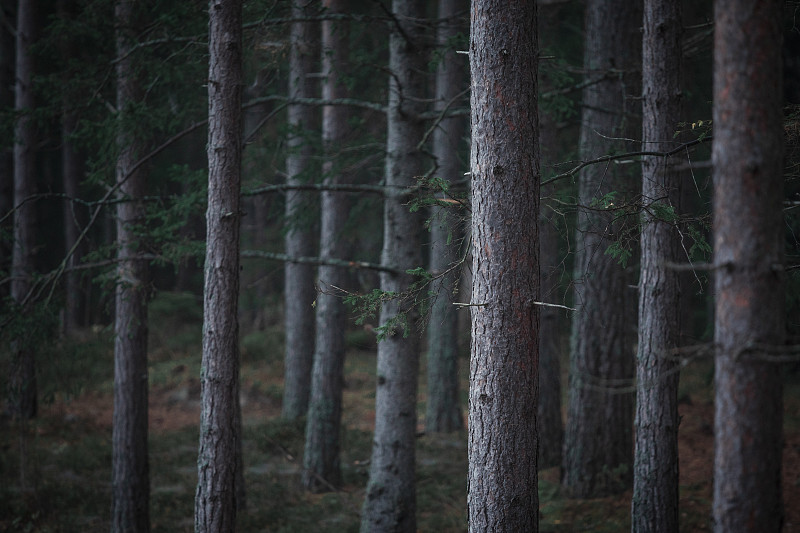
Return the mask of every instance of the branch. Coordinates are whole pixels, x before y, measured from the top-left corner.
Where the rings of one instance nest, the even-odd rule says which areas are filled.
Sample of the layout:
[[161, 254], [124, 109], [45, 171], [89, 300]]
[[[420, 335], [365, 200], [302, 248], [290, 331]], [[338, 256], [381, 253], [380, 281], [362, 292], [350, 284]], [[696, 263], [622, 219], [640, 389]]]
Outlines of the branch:
[[558, 304], [546, 303], [545, 302], [533, 301], [532, 304], [546, 307], [550, 307], [559, 308], [572, 311], [577, 311], [577, 309], [572, 307], [567, 306]]
[[347, 20], [356, 22], [387, 21], [389, 18], [371, 15], [348, 14], [342, 13], [327, 13], [325, 14], [302, 17], [277, 17], [244, 24], [242, 29], [253, 29], [264, 26], [270, 26], [288, 24], [299, 22], [319, 22], [326, 21]]
[[603, 156], [595, 159], [581, 162], [569, 171], [559, 174], [541, 182], [540, 187], [564, 178], [573, 176], [582, 169], [588, 166], [599, 163], [614, 161], [640, 156], [669, 157], [687, 149], [693, 146], [712, 141], [713, 136], [707, 136], [702, 138], [696, 139], [682, 144], [676, 148], [665, 152], [649, 151], [643, 151], [631, 152], [620, 154]]
[[254, 196], [267, 193], [293, 190], [312, 191], [332, 191], [358, 193], [369, 193], [383, 195], [389, 188], [407, 189], [409, 195], [420, 187], [407, 187], [358, 184], [283, 184], [269, 185], [241, 192], [241, 196]]
[[246, 258], [259, 258], [301, 264], [336, 266], [344, 268], [352, 268], [367, 269], [390, 273], [397, 275], [403, 275], [407, 274], [405, 270], [398, 269], [374, 263], [359, 261], [353, 261], [334, 259], [324, 259], [316, 257], [291, 257], [286, 254], [254, 250], [242, 250], [240, 256]]
[[352, 98], [325, 99], [319, 98], [294, 98], [281, 95], [268, 95], [261, 97], [253, 98], [243, 105], [243, 108], [257, 105], [265, 102], [278, 101], [288, 104], [294, 104], [320, 106], [329, 106], [340, 105], [358, 107], [386, 114], [387, 108], [380, 104]]

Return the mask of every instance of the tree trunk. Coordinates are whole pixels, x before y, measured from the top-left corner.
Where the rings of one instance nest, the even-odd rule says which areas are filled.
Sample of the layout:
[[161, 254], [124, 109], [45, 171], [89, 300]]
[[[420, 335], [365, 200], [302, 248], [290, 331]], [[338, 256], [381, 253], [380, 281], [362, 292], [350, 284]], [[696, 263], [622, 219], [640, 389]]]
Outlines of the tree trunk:
[[201, 379], [202, 405], [198, 467], [198, 484], [195, 502], [195, 532], [230, 532], [235, 530], [237, 509], [241, 492], [236, 483], [242, 481], [240, 438], [238, 320], [240, 209], [242, 130], [241, 103], [242, 81], [242, 0], [210, 0], [209, 5], [209, 129], [207, 146], [209, 171], [205, 273], [202, 373]]
[[[78, 115], [72, 108], [72, 103], [65, 91], [62, 103], [61, 146], [62, 178], [64, 192], [68, 198], [78, 198], [81, 179], [83, 172], [83, 160], [72, 138], [78, 126]], [[65, 293], [63, 329], [66, 336], [74, 333], [77, 328], [83, 325], [83, 311], [84, 291], [81, 280], [81, 274], [76, 271], [70, 271], [65, 274]], [[68, 199], [65, 204], [63, 216], [64, 224], [65, 254], [69, 254], [68, 267], [79, 265], [84, 247], [81, 243], [77, 245], [79, 235], [86, 221], [78, 205]], [[59, 0], [58, 7], [59, 17], [66, 21], [70, 20], [74, 15], [74, 2], [66, 0]], [[65, 66], [76, 56], [75, 46], [69, 39], [65, 39], [61, 49], [61, 59]]]
[[[34, 63], [30, 52], [35, 26], [35, 0], [20, 0], [17, 9], [15, 110], [18, 115], [14, 131], [14, 204], [17, 208], [12, 219], [14, 223], [11, 274], [11, 296], [18, 306], [25, 307], [34, 271], [34, 252], [36, 245], [35, 203], [26, 201], [35, 191], [35, 127], [31, 116], [34, 106], [32, 80]], [[9, 395], [8, 408], [12, 416], [27, 419], [35, 417], [37, 413], [37, 390], [34, 355], [29, 345], [28, 335], [23, 332], [15, 341], [12, 347], [12, 364], [9, 379]]]
[[[0, 24], [0, 109], [9, 110], [14, 107], [14, 85], [15, 39], [11, 29], [11, 24]], [[12, 211], [14, 199], [13, 147], [9, 140], [0, 147], [0, 215], [4, 216]], [[0, 242], [0, 271], [10, 272], [13, 243], [4, 237]], [[9, 2], [7, 6], [0, 7], [0, 16], [5, 20], [13, 19], [12, 12], [16, 7], [13, 2]], [[1, 223], [0, 229], [3, 233], [12, 234], [13, 230], [13, 216], [10, 220], [6, 220]], [[9, 296], [10, 286], [3, 283], [0, 287], [0, 299]]]
[[[375, 430], [368, 485], [362, 515], [361, 531], [379, 531], [416, 532], [415, 456], [416, 410], [419, 355], [419, 333], [415, 327], [418, 317], [418, 311], [396, 298], [383, 303], [379, 321], [388, 334], [378, 345]], [[390, 54], [389, 64], [390, 72], [387, 125], [386, 185], [393, 191], [413, 185], [423, 169], [423, 155], [417, 146], [424, 135], [424, 125], [418, 118], [425, 95], [426, 56], [424, 52], [423, 29], [419, 22], [425, 17], [425, 3], [421, 0], [394, 0], [389, 46]], [[421, 266], [420, 214], [410, 212], [405, 200], [394, 191], [385, 197], [383, 243], [381, 263], [403, 270]], [[381, 272], [381, 291], [402, 294], [414, 280], [410, 275]], [[405, 325], [392, 323], [405, 314]]]
[[[680, 289], [678, 272], [665, 266], [667, 262], [679, 263], [679, 236], [673, 225], [680, 206], [681, 174], [672, 167], [681, 160], [647, 156], [642, 161], [642, 200], [646, 208], [642, 214], [641, 267], [639, 287], [639, 334], [637, 362], [637, 388], [635, 430], [634, 489], [632, 501], [632, 532], [678, 532], [678, 421], [677, 396], [679, 376], [677, 362], [666, 353], [677, 346], [680, 336]], [[681, 114], [681, 0], [644, 0], [643, 67], [643, 149], [667, 150], [675, 147], [674, 136]]]
[[[285, 364], [285, 381], [282, 416], [287, 419], [295, 419], [306, 415], [309, 401], [314, 350], [314, 339], [315, 317], [313, 303], [316, 295], [314, 286], [315, 274], [314, 266], [287, 262], [285, 266], [285, 323], [286, 341]], [[315, 123], [316, 107], [292, 103], [288, 108], [289, 138], [287, 142], [286, 180], [289, 185], [311, 182], [311, 164], [315, 151], [309, 139]], [[316, 83], [310, 76], [317, 67], [316, 25], [308, 22], [294, 22], [291, 28], [291, 45], [289, 61], [289, 96], [293, 98], [315, 98]], [[285, 241], [286, 254], [291, 257], [306, 257], [315, 255], [312, 230], [313, 224], [307, 214], [312, 203], [308, 193], [295, 190], [286, 192], [286, 217], [287, 231]], [[315, 2], [298, 3], [292, 4], [292, 17], [299, 18], [311, 15]]]
[[[574, 497], [589, 497], [619, 492], [629, 488], [632, 478], [632, 458], [633, 394], [628, 390], [633, 382], [634, 362], [626, 317], [634, 314], [625, 311], [629, 300], [625, 270], [615, 258], [605, 253], [616, 242], [626, 247], [623, 224], [613, 221], [620, 213], [592, 206], [593, 200], [613, 208], [632, 195], [632, 185], [619, 166], [593, 165], [584, 169], [579, 176], [579, 199], [574, 276], [576, 312], [572, 323], [568, 407], [562, 475], [564, 485]], [[581, 159], [588, 159], [613, 152], [632, 149], [617, 139], [634, 137], [630, 127], [637, 112], [635, 102], [641, 44], [641, 2], [626, 0], [589, 0], [586, 10], [585, 77], [592, 78], [605, 74], [607, 79], [584, 89], [580, 149]], [[614, 202], [605, 194], [617, 192]]]
[[144, 222], [144, 206], [138, 199], [144, 196], [146, 189], [146, 173], [141, 169], [129, 174], [144, 149], [141, 139], [136, 138], [132, 109], [141, 102], [142, 91], [130, 51], [134, 45], [137, 4], [134, 0], [118, 0], [115, 9], [117, 57], [122, 58], [116, 63], [118, 121], [116, 179], [119, 186], [119, 198], [129, 200], [117, 204], [116, 219], [118, 268], [116, 284], [114, 366], [114, 385], [112, 495], [112, 530], [116, 532], [149, 532], [148, 392], [147, 339], [147, 302], [148, 270], [146, 262], [137, 257], [141, 242], [135, 226]]
[[718, 532], [780, 532], [783, 520], [781, 493], [782, 414], [782, 386], [778, 365], [768, 361], [769, 347], [779, 348], [785, 340], [784, 282], [783, 167], [784, 140], [782, 107], [781, 2], [773, 0], [758, 3], [739, 1], [715, 2], [714, 75], [713, 213], [716, 305], [715, 314], [715, 450], [713, 504], [714, 529]]
[[470, 532], [538, 531], [537, 424], [538, 381], [539, 307], [533, 303], [539, 300], [538, 221], [540, 180], [537, 101], [538, 39], [536, 2], [479, 0], [472, 3], [470, 58], [472, 84], [471, 111], [472, 228], [473, 248], [472, 335], [470, 374], [468, 515]]
[[[464, 428], [460, 404], [458, 376], [458, 316], [453, 301], [453, 294], [458, 285], [461, 269], [457, 267], [438, 279], [430, 287], [436, 298], [431, 308], [428, 330], [426, 428], [427, 432], [450, 432]], [[456, 16], [469, 6], [462, 0], [439, 0], [439, 26], [437, 32], [438, 45], [443, 52], [438, 60], [436, 76], [436, 105], [442, 110], [467, 87], [463, 58], [458, 58], [452, 44], [460, 30]], [[434, 206], [431, 211], [431, 232], [430, 271], [435, 274], [446, 272], [459, 260], [459, 249], [463, 236], [459, 213], [450, 208]], [[437, 176], [449, 182], [459, 181], [465, 170], [458, 156], [462, 138], [467, 132], [466, 121], [461, 116], [442, 119], [433, 134], [433, 154], [438, 165]]]
[[[316, 346], [312, 376], [311, 397], [307, 422], [304, 461], [303, 486], [308, 490], [319, 492], [338, 488], [341, 484], [340, 451], [343, 375], [344, 370], [346, 317], [343, 300], [337, 291], [347, 284], [347, 271], [340, 267], [319, 266], [319, 292], [316, 302]], [[322, 25], [322, 99], [329, 100], [348, 97], [340, 73], [346, 72], [348, 46], [347, 23], [324, 21]], [[348, 213], [347, 197], [338, 192], [328, 191], [322, 193], [321, 209], [320, 256], [323, 260], [344, 258], [347, 250], [342, 234]], [[324, 106], [323, 110], [322, 135], [326, 159], [323, 168], [324, 184], [340, 184], [343, 179], [336, 164], [335, 154], [344, 144], [348, 130], [349, 111], [343, 106]], [[323, 4], [328, 13], [346, 13], [346, 0], [325, 0]]]

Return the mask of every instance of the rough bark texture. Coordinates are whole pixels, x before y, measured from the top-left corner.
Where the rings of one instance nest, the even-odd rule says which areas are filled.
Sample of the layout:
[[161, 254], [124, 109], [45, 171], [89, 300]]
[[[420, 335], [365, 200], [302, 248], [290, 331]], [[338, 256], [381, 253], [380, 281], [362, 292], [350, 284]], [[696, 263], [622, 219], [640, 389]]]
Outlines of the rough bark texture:
[[198, 484], [195, 502], [195, 532], [230, 532], [235, 530], [237, 507], [242, 507], [237, 497], [237, 478], [241, 481], [240, 413], [238, 405], [239, 381], [238, 324], [240, 196], [242, 136], [241, 128], [242, 54], [242, 4], [240, 0], [212, 0], [209, 4], [209, 121], [208, 154], [209, 174], [205, 271], [202, 372], [202, 405], [198, 467]]
[[469, 530], [475, 532], [501, 532], [538, 531], [537, 429], [539, 309], [534, 302], [539, 300], [538, 222], [540, 171], [539, 165], [537, 92], [538, 46], [535, 2], [482, 0], [473, 2], [470, 45], [472, 142], [471, 147], [473, 264], [472, 323], [469, 406], [469, 455], [468, 504]]
[[[452, 293], [457, 288], [461, 269], [455, 269], [434, 282], [430, 289], [437, 295], [431, 309], [428, 330], [426, 432], [450, 432], [463, 428], [463, 419], [460, 405], [458, 377], [458, 318]], [[464, 57], [457, 57], [452, 41], [459, 31], [456, 16], [468, 7], [465, 0], [439, 0], [439, 24], [437, 32], [438, 46], [446, 51], [439, 59], [436, 75], [436, 103], [442, 110], [466, 87], [467, 81]], [[447, 272], [459, 259], [459, 248], [463, 234], [459, 218], [463, 214], [450, 208], [434, 206], [431, 213], [431, 233], [430, 272], [435, 273]], [[442, 120], [433, 134], [433, 152], [438, 167], [436, 176], [448, 181], [459, 181], [466, 170], [458, 157], [462, 138], [467, 132], [466, 120], [460, 116]]]
[[[337, 288], [344, 288], [347, 282], [347, 271], [340, 267], [319, 266], [319, 292], [316, 302], [316, 346], [312, 375], [311, 394], [306, 431], [304, 460], [303, 485], [308, 490], [320, 492], [337, 488], [341, 485], [340, 446], [343, 377], [345, 354], [346, 309]], [[346, 71], [348, 37], [346, 23], [327, 21], [322, 23], [322, 71], [325, 75], [322, 86], [322, 99], [346, 98], [347, 92], [339, 74]], [[343, 259], [346, 253], [346, 244], [341, 234], [347, 219], [347, 196], [335, 192], [322, 192], [321, 209], [320, 255], [323, 260], [332, 259]], [[350, 112], [343, 106], [324, 106], [323, 110], [322, 133], [324, 149], [327, 157], [323, 167], [324, 183], [329, 184], [341, 183], [343, 178], [336, 164], [335, 155], [345, 141], [348, 130], [347, 119]], [[346, 2], [342, 0], [325, 0], [326, 12], [337, 13], [346, 11]]]
[[[579, 176], [579, 198], [574, 275], [576, 311], [572, 326], [568, 403], [562, 475], [564, 485], [574, 497], [590, 497], [622, 491], [630, 487], [632, 476], [632, 456], [633, 394], [626, 391], [633, 381], [634, 361], [627, 317], [628, 294], [625, 268], [605, 251], [619, 238], [620, 223], [614, 221], [617, 211], [591, 207], [593, 201], [612, 191], [618, 192], [617, 203], [629, 194], [631, 186], [619, 166], [594, 165], [585, 168]], [[641, 2], [628, 0], [589, 0], [586, 10], [584, 63], [587, 78], [607, 74], [608, 78], [584, 89], [580, 149], [581, 159], [587, 159], [632, 148], [618, 138], [636, 136], [629, 128], [635, 122], [639, 54], [641, 47]]]
[[[680, 289], [678, 272], [665, 267], [666, 262], [679, 262], [679, 237], [669, 213], [679, 214], [681, 174], [673, 167], [681, 160], [644, 156], [642, 164], [642, 200], [646, 208], [642, 214], [641, 265], [639, 288], [639, 334], [637, 364], [637, 390], [635, 428], [634, 491], [632, 501], [632, 532], [678, 532], [678, 412], [677, 408], [678, 368], [676, 362], [665, 352], [677, 346], [680, 334]], [[671, 150], [680, 118], [681, 26], [680, 0], [644, 0], [643, 64], [643, 149]]]
[[[3, 24], [0, 28], [0, 109], [11, 109], [14, 105], [14, 72], [15, 38], [7, 25]], [[12, 210], [14, 198], [13, 151], [12, 143], [8, 139], [0, 148], [0, 213], [4, 216]], [[0, 270], [10, 272], [11, 259], [13, 243], [6, 239], [0, 239]], [[12, 19], [12, 12], [15, 8], [14, 2], [9, 5], [0, 6], [0, 16], [7, 20]], [[0, 231], [9, 233], [13, 232], [13, 217], [0, 223]], [[10, 288], [7, 283], [0, 287], [0, 298], [4, 298], [10, 295]]]
[[[314, 341], [315, 313], [312, 305], [316, 296], [314, 287], [315, 271], [313, 266], [286, 262], [285, 267], [285, 323], [286, 341], [285, 364], [285, 381], [282, 414], [285, 419], [294, 419], [304, 416], [308, 408], [311, 385], [311, 374], [314, 352]], [[296, 98], [311, 98], [316, 96], [316, 80], [309, 75], [317, 71], [316, 24], [308, 22], [294, 22], [291, 29], [291, 46], [289, 60], [289, 96]], [[311, 130], [315, 123], [316, 108], [308, 105], [293, 104], [288, 106], [288, 125], [291, 130], [287, 142], [288, 152], [286, 162], [287, 184], [309, 183], [314, 150], [309, 138]], [[308, 192], [294, 191], [286, 192], [286, 207], [287, 229], [285, 247], [288, 257], [306, 257], [315, 255], [312, 225], [306, 213], [311, 205]], [[294, 2], [291, 16], [298, 18], [309, 15], [316, 4], [312, 2]]]
[[146, 175], [141, 169], [130, 175], [131, 169], [143, 151], [143, 147], [134, 130], [134, 120], [130, 111], [141, 100], [142, 92], [130, 52], [136, 32], [135, 13], [137, 6], [136, 0], [119, 0], [115, 7], [116, 38], [117, 54], [122, 59], [116, 63], [118, 120], [116, 177], [119, 188], [119, 196], [133, 201], [119, 203], [116, 210], [117, 252], [118, 261], [115, 308], [114, 383], [112, 494], [112, 532], [149, 532], [148, 391], [147, 342], [147, 263], [136, 257], [140, 242], [134, 225], [144, 222], [144, 205], [136, 200], [145, 195]]
[[782, 390], [778, 364], [766, 362], [759, 345], [780, 346], [785, 339], [784, 298], [783, 161], [781, 30], [781, 1], [772, 0], [756, 3], [740, 0], [715, 3], [714, 81], [713, 210], [716, 306], [715, 313], [715, 445], [713, 511], [715, 532], [780, 531], [784, 515], [781, 500]]
[[[419, 333], [415, 328], [418, 313], [399, 300], [395, 299], [383, 303], [379, 322], [384, 325], [405, 311], [409, 330], [405, 335], [403, 325], [396, 327], [378, 345], [375, 431], [367, 490], [362, 513], [361, 531], [416, 532], [415, 457], [416, 410], [419, 355]], [[390, 74], [387, 125], [386, 186], [402, 187], [413, 185], [423, 169], [423, 155], [417, 146], [424, 134], [424, 124], [415, 117], [422, 109], [426, 63], [422, 28], [418, 23], [425, 15], [425, 3], [421, 0], [394, 0], [392, 9], [395, 19], [390, 26]], [[403, 270], [421, 266], [420, 214], [410, 212], [405, 200], [395, 193], [385, 198], [383, 243], [381, 263]], [[413, 280], [411, 276], [381, 272], [381, 290], [402, 294]]]
[[[20, 0], [17, 10], [16, 56], [15, 111], [19, 114], [15, 125], [13, 157], [14, 167], [14, 205], [18, 206], [13, 215], [13, 240], [11, 274], [11, 296], [18, 305], [24, 306], [30, 289], [34, 266], [34, 253], [36, 241], [35, 207], [33, 202], [22, 203], [35, 192], [35, 128], [31, 115], [34, 105], [32, 81], [33, 71], [33, 59], [30, 52], [35, 25], [34, 0]], [[27, 419], [37, 415], [37, 391], [34, 356], [23, 331], [12, 347], [12, 359], [9, 386], [8, 409], [13, 416]]]

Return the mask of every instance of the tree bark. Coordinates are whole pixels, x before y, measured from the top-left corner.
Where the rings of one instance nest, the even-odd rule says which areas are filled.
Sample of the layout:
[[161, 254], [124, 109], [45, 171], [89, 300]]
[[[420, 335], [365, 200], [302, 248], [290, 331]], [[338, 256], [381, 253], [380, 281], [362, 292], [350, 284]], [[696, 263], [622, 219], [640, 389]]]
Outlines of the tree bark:
[[116, 63], [118, 117], [116, 179], [119, 186], [119, 197], [130, 201], [118, 203], [116, 213], [117, 253], [118, 264], [115, 296], [114, 403], [112, 438], [113, 457], [112, 476], [112, 530], [116, 532], [149, 532], [149, 492], [148, 429], [147, 302], [148, 269], [146, 262], [137, 257], [141, 242], [135, 226], [144, 222], [144, 206], [138, 199], [144, 196], [146, 189], [146, 172], [142, 169], [128, 175], [144, 150], [143, 142], [134, 131], [134, 108], [141, 103], [142, 90], [135, 72], [134, 60], [130, 53], [134, 43], [138, 5], [135, 0], [118, 0], [115, 6], [116, 39], [117, 55], [121, 59]]
[[783, 192], [783, 166], [784, 144], [782, 104], [781, 2], [774, 0], [755, 3], [740, 0], [715, 3], [714, 76], [713, 213], [716, 308], [715, 313], [715, 444], [713, 510], [715, 532], [780, 532], [783, 520], [781, 493], [782, 414], [782, 385], [778, 365], [764, 360], [769, 351], [758, 346], [781, 346], [785, 340]]
[[[32, 81], [34, 64], [30, 49], [34, 39], [36, 2], [32, 0], [20, 0], [17, 9], [15, 110], [18, 115], [14, 131], [14, 195], [13, 240], [11, 274], [11, 296], [18, 306], [26, 306], [35, 266], [34, 259], [36, 244], [36, 218], [35, 207], [32, 202], [22, 203], [33, 194], [36, 188], [35, 161], [35, 126], [31, 115], [34, 108], [34, 99]], [[12, 346], [12, 361], [9, 379], [9, 395], [8, 408], [12, 416], [27, 419], [35, 417], [37, 413], [37, 389], [34, 354], [27, 335], [22, 331]]]
[[[78, 118], [66, 91], [62, 100], [61, 148], [62, 180], [64, 191], [68, 198], [78, 198], [81, 179], [83, 171], [83, 160], [75, 143], [72, 138], [77, 128]], [[74, 333], [83, 323], [83, 311], [84, 292], [81, 273], [76, 271], [68, 271], [65, 275], [65, 292], [63, 329], [66, 336]], [[70, 255], [67, 266], [73, 267], [79, 264], [85, 247], [79, 244], [73, 252], [85, 220], [81, 210], [76, 208], [77, 204], [67, 200], [63, 212], [65, 253]], [[65, 20], [71, 20], [74, 15], [74, 2], [66, 0], [58, 0], [58, 16]], [[61, 57], [64, 67], [76, 56], [75, 44], [66, 38], [61, 49]], [[68, 82], [65, 75], [64, 83]]]
[[522, 1], [478, 0], [472, 6], [470, 57], [472, 86], [471, 105], [472, 236], [473, 240], [472, 337], [470, 373], [468, 511], [470, 532], [538, 531], [537, 429], [539, 309], [533, 302], [539, 301], [538, 215], [540, 178], [537, 103], [538, 39], [536, 2]]
[[[338, 288], [344, 288], [348, 278], [346, 270], [340, 267], [323, 265], [319, 267], [319, 291], [316, 301], [316, 347], [312, 374], [311, 397], [307, 422], [304, 460], [303, 485], [307, 490], [320, 492], [338, 488], [342, 481], [340, 463], [340, 442], [345, 344], [346, 315], [343, 300], [336, 292]], [[322, 99], [347, 98], [347, 91], [339, 73], [346, 72], [348, 38], [346, 22], [323, 21], [322, 26]], [[342, 236], [348, 213], [348, 197], [333, 191], [322, 192], [321, 206], [320, 259], [344, 259], [348, 248]], [[323, 146], [326, 158], [323, 168], [324, 184], [337, 184], [343, 181], [335, 156], [347, 139], [349, 110], [341, 106], [324, 106], [323, 110], [322, 129]], [[345, 0], [323, 0], [327, 13], [345, 13], [347, 8]]]
[[[453, 294], [458, 285], [461, 269], [454, 269], [435, 281], [430, 290], [436, 295], [430, 313], [428, 329], [426, 432], [451, 432], [463, 428], [463, 419], [460, 404], [458, 376], [458, 316], [453, 301]], [[453, 47], [453, 40], [460, 30], [456, 17], [469, 6], [462, 0], [439, 0], [439, 14], [440, 24], [437, 30], [438, 45], [442, 53], [438, 60], [435, 93], [436, 105], [442, 110], [468, 86], [462, 59], [457, 56]], [[448, 271], [459, 259], [459, 246], [463, 238], [463, 230], [459, 219], [460, 213], [454, 213], [452, 208], [434, 206], [431, 210], [431, 230], [430, 271], [437, 274]], [[442, 119], [433, 133], [433, 153], [438, 167], [436, 175], [449, 182], [458, 181], [464, 172], [459, 156], [462, 138], [468, 130], [463, 116]]]
[[[629, 301], [625, 270], [616, 259], [605, 253], [620, 235], [622, 224], [614, 221], [617, 212], [590, 207], [592, 202], [611, 192], [617, 192], [617, 203], [632, 195], [631, 181], [618, 166], [591, 165], [583, 169], [579, 177], [579, 198], [574, 275], [576, 312], [572, 323], [568, 403], [562, 475], [563, 486], [575, 497], [598, 496], [622, 491], [630, 487], [632, 476], [632, 457], [633, 395], [627, 390], [633, 382], [634, 361], [627, 317], [636, 315], [626, 310]], [[641, 23], [641, 2], [626, 0], [589, 0], [586, 10], [584, 63], [587, 78], [608, 75], [603, 81], [584, 88], [580, 149], [581, 159], [589, 159], [616, 151], [634, 151], [618, 139], [635, 137], [630, 127], [637, 112], [635, 102], [641, 44], [638, 29]]]
[[237, 508], [241, 507], [241, 490], [237, 485], [243, 478], [241, 470], [241, 413], [239, 407], [239, 375], [238, 322], [240, 203], [242, 134], [241, 100], [242, 86], [242, 0], [210, 0], [209, 5], [209, 129], [207, 146], [209, 171], [205, 273], [203, 347], [201, 384], [202, 392], [202, 406], [198, 465], [198, 484], [195, 501], [195, 532], [235, 532]]
[[[286, 341], [285, 364], [285, 381], [282, 414], [285, 419], [295, 419], [306, 415], [309, 403], [314, 347], [315, 314], [312, 305], [316, 296], [314, 287], [315, 271], [311, 265], [285, 263], [285, 323]], [[310, 175], [314, 151], [310, 138], [315, 121], [317, 107], [301, 104], [290, 104], [288, 108], [288, 123], [290, 130], [287, 146], [288, 152], [286, 163], [287, 184], [291, 185], [312, 182]], [[316, 82], [309, 76], [315, 71], [317, 63], [316, 24], [308, 22], [294, 22], [291, 28], [291, 45], [289, 61], [289, 98], [312, 98], [316, 96]], [[314, 255], [312, 224], [307, 214], [312, 203], [308, 193], [289, 189], [286, 194], [286, 217], [287, 231], [285, 241], [286, 254], [293, 257]], [[314, 2], [295, 2], [292, 6], [292, 17], [301, 18], [311, 13]]]
[[[375, 429], [368, 486], [362, 514], [361, 531], [416, 532], [415, 456], [416, 410], [419, 355], [419, 334], [415, 327], [418, 317], [417, 309], [396, 298], [383, 303], [379, 322], [389, 329], [387, 337], [378, 344], [377, 379]], [[419, 22], [425, 17], [425, 2], [418, 0], [393, 0], [393, 18], [389, 42], [390, 57], [389, 62], [390, 73], [387, 124], [386, 186], [410, 187], [423, 172], [423, 155], [417, 146], [424, 134], [424, 125], [418, 117], [425, 94], [426, 55], [424, 51], [423, 29]], [[421, 266], [420, 214], [410, 212], [406, 202], [394, 191], [385, 197], [383, 243], [381, 263], [404, 270]], [[381, 291], [400, 294], [407, 290], [414, 279], [409, 275], [381, 272]], [[408, 331], [401, 325], [387, 324], [404, 313]]]
[[[633, 532], [678, 532], [678, 420], [677, 397], [679, 376], [677, 362], [666, 354], [678, 345], [680, 334], [680, 296], [679, 273], [664, 265], [679, 262], [679, 235], [673, 225], [680, 210], [681, 174], [674, 167], [680, 160], [645, 156], [642, 162], [642, 200], [646, 208], [642, 214], [641, 265], [639, 288], [639, 334], [637, 362], [637, 388], [635, 429], [634, 486], [631, 523]], [[680, 0], [644, 0], [643, 64], [643, 151], [653, 147], [662, 150], [675, 148], [674, 138], [681, 115], [681, 36], [682, 28]]]
[[[11, 30], [11, 21], [16, 6], [10, 1], [9, 5], [0, 7], [0, 18], [10, 23], [0, 25], [0, 108], [8, 110], [14, 108], [14, 86], [15, 38]], [[4, 216], [13, 209], [14, 195], [13, 148], [11, 141], [0, 146], [0, 212]], [[7, 239], [0, 239], [0, 270], [10, 272], [13, 244]], [[13, 233], [13, 217], [9, 220], [4, 221], [0, 227], [0, 231]], [[10, 295], [10, 288], [7, 283], [0, 287], [0, 298], [4, 298]]]

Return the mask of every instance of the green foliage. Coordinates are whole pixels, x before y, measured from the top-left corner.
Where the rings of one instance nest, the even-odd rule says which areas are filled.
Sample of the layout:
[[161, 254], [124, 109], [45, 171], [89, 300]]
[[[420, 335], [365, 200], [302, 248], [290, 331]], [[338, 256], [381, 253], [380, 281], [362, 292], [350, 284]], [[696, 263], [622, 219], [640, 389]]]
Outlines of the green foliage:
[[409, 320], [412, 312], [423, 317], [427, 315], [431, 298], [435, 295], [427, 289], [435, 278], [429, 271], [421, 267], [407, 269], [406, 273], [416, 278], [403, 293], [374, 289], [370, 292], [364, 294], [348, 293], [344, 298], [344, 303], [349, 306], [355, 314], [355, 325], [363, 325], [367, 320], [378, 317], [383, 304], [390, 301], [397, 301], [397, 307], [393, 316], [389, 318], [386, 322], [375, 327], [378, 342], [395, 335], [401, 331], [404, 338], [408, 336], [411, 332]]
[[678, 217], [673, 206], [665, 203], [656, 201], [650, 204], [646, 207], [657, 220], [670, 223], [675, 223], [678, 219]]
[[616, 206], [614, 203], [617, 199], [619, 195], [619, 191], [612, 191], [600, 197], [591, 199], [590, 204], [591, 208], [604, 209], [610, 209]]
[[147, 203], [146, 221], [139, 227], [137, 233], [152, 251], [158, 255], [157, 264], [172, 264], [176, 271], [180, 264], [191, 258], [201, 261], [205, 253], [205, 242], [195, 239], [184, 231], [191, 219], [204, 211], [207, 200], [207, 172], [203, 170], [192, 170], [186, 165], [172, 165], [166, 169], [166, 181], [180, 187], [181, 193], [160, 196]]
[[615, 241], [609, 245], [605, 251], [605, 255], [608, 255], [617, 260], [621, 266], [626, 267], [628, 261], [632, 255], [632, 250], [630, 247], [626, 246], [620, 241]]
[[540, 63], [540, 72], [541, 86], [545, 87], [544, 91], [548, 96], [539, 99], [541, 111], [549, 116], [553, 122], [560, 122], [571, 119], [577, 116], [579, 109], [575, 96], [568, 89], [576, 85], [576, 79], [568, 62], [550, 47], [542, 51], [542, 56], [557, 56]]
[[[355, 323], [362, 326], [366, 320], [378, 317], [382, 306], [385, 302], [398, 299], [401, 294], [390, 291], [384, 291], [374, 288], [371, 292], [364, 294], [351, 293], [345, 296], [344, 303], [349, 306], [355, 314]], [[403, 330], [403, 336], [407, 337], [410, 332], [407, 311], [399, 311], [384, 323], [374, 328], [377, 334], [378, 342], [396, 334], [399, 330]]]
[[711, 232], [709, 224], [701, 219], [697, 222], [688, 224], [686, 229], [692, 243], [689, 249], [689, 259], [693, 261], [704, 261], [710, 259], [713, 250], [711, 244], [707, 241], [706, 236], [707, 232]]
[[395, 293], [381, 291], [380, 289], [373, 289], [370, 293], [363, 294], [349, 293], [344, 298], [344, 303], [350, 307], [351, 311], [355, 313], [355, 323], [362, 326], [366, 320], [374, 318], [378, 315], [382, 304], [385, 300], [395, 297]]

